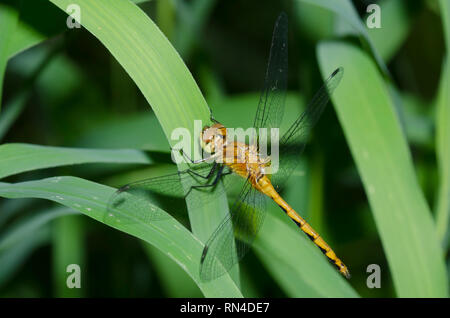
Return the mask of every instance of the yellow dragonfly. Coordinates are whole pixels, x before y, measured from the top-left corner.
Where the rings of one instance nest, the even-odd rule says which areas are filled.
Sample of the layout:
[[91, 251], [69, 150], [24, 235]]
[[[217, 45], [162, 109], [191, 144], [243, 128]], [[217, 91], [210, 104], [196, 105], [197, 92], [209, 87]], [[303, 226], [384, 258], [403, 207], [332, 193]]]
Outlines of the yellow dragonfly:
[[[217, 193], [216, 185], [230, 175], [238, 176], [244, 183], [238, 196], [231, 208], [229, 214], [221, 223], [207, 241], [200, 259], [200, 278], [206, 281], [214, 279], [229, 271], [247, 253], [263, 222], [266, 212], [264, 205], [267, 198], [274, 201], [286, 214], [320, 249], [342, 275], [349, 279], [350, 275], [347, 267], [317, 232], [284, 200], [280, 194], [286, 181], [297, 165], [308, 135], [313, 125], [317, 122], [329, 100], [330, 96], [339, 83], [343, 75], [343, 68], [337, 68], [325, 82], [304, 111], [294, 122], [278, 142], [280, 157], [277, 173], [269, 174], [272, 164], [271, 157], [262, 154], [260, 150], [258, 129], [256, 137], [249, 143], [236, 141], [227, 137], [227, 128], [211, 116], [211, 125], [205, 126], [200, 135], [201, 146], [207, 156], [199, 160], [191, 160], [185, 152], [180, 152], [187, 158], [191, 165], [189, 169], [177, 173], [135, 182], [122, 187], [112, 196], [108, 209], [108, 216], [113, 219], [121, 218], [114, 212], [119, 208], [124, 209], [146, 222], [158, 220], [158, 211], [150, 211], [148, 207], [153, 193], [174, 196], [188, 196], [194, 191], [201, 192], [207, 190], [211, 201]], [[283, 117], [287, 82], [288, 54], [287, 36], [288, 24], [286, 14], [282, 13], [275, 24], [266, 76], [253, 126], [255, 128], [279, 128]], [[183, 185], [188, 178], [192, 185], [187, 189]]]

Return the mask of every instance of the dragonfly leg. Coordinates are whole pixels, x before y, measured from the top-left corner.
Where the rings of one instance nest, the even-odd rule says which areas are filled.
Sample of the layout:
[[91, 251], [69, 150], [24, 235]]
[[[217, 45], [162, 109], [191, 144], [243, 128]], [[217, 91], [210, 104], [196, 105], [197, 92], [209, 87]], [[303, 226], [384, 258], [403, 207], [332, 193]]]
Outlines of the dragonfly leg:
[[214, 156], [213, 156], [206, 158], [202, 158], [197, 160], [193, 160], [182, 150], [184, 149], [179, 149], [179, 150], [185, 159], [186, 159], [193, 164], [197, 164], [205, 162], [214, 158]]
[[200, 173], [196, 172], [192, 169], [187, 169], [184, 171], [192, 175], [200, 177], [207, 180], [208, 179], [212, 176], [216, 169], [218, 164], [217, 162], [214, 162], [213, 167], [212, 165], [211, 169], [206, 176], [201, 175]]
[[[221, 166], [218, 171], [216, 176], [212, 182], [213, 183], [202, 185], [195, 185], [190, 187], [184, 198], [185, 198], [190, 194], [193, 189], [198, 189], [212, 187], [216, 185], [219, 181], [221, 177], [232, 173], [232, 171], [223, 172], [224, 168], [224, 166]], [[211, 170], [215, 170], [214, 166]], [[211, 173], [212, 172], [208, 173], [211, 174]]]
[[210, 121], [214, 123], [220, 123], [213, 117], [213, 113], [211, 107], [207, 104], [210, 114]]

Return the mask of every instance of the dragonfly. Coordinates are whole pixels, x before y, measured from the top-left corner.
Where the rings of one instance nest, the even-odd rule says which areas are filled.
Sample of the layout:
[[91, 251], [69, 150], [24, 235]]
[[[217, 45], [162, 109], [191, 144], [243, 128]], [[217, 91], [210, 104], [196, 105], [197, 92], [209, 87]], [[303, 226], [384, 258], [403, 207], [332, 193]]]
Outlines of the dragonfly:
[[[207, 195], [209, 200], [227, 189], [230, 182], [225, 182], [232, 175], [244, 182], [228, 214], [213, 232], [205, 244], [200, 259], [200, 278], [204, 281], [209, 281], [217, 278], [230, 271], [248, 252], [263, 223], [266, 213], [265, 203], [272, 199], [282, 210], [311, 240], [346, 279], [351, 277], [348, 268], [319, 234], [280, 195], [288, 178], [296, 168], [312, 128], [316, 123], [327, 105], [331, 95], [342, 79], [343, 70], [340, 66], [329, 76], [302, 113], [291, 125], [278, 141], [280, 157], [277, 172], [273, 174], [269, 173], [272, 162], [270, 155], [263, 155], [260, 151], [260, 134], [258, 129], [255, 137], [249, 143], [227, 138], [227, 128], [211, 115], [211, 123], [202, 129], [199, 140], [202, 150], [209, 156], [193, 161], [186, 152], [180, 151], [189, 165], [188, 169], [175, 173], [134, 182], [119, 188], [111, 198], [108, 206], [107, 217], [117, 222], [127, 222], [125, 218], [117, 213], [118, 208], [133, 213], [133, 218], [145, 222], [153, 222], [164, 217], [165, 213], [161, 213], [150, 204], [154, 198], [154, 194], [188, 198], [194, 191]], [[254, 129], [265, 128], [279, 128], [282, 122], [287, 86], [288, 48], [288, 19], [286, 13], [281, 13], [275, 24], [264, 82], [253, 125]], [[188, 205], [191, 209], [196, 203], [204, 205], [205, 199], [189, 201]], [[221, 189], [217, 186], [221, 181], [225, 184]]]

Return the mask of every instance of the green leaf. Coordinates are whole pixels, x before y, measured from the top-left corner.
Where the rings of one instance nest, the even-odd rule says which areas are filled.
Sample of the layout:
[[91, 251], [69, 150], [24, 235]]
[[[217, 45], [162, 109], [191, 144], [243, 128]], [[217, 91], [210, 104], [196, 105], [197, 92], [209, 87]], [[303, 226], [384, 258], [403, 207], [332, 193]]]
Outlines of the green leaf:
[[[206, 123], [209, 118], [209, 112], [205, 101], [191, 74], [178, 54], [167, 39], [148, 16], [138, 7], [129, 1], [125, 0], [117, 0], [113, 2], [106, 0], [91, 1], [85, 0], [50, 0], [63, 11], [70, 4], [79, 5], [83, 14], [81, 23], [89, 31], [106, 47], [127, 72], [137, 85], [153, 109], [169, 141], [173, 130], [180, 127], [185, 127], [193, 131], [193, 119], [201, 119]], [[175, 145], [172, 140], [171, 145]]]
[[144, 153], [137, 150], [108, 150], [90, 149], [70, 148], [43, 146], [24, 144], [4, 144], [0, 146], [0, 178], [28, 171], [58, 166], [89, 163], [134, 163], [147, 164], [151, 162]]
[[[242, 297], [241, 293], [228, 274], [210, 282], [202, 282], [199, 277], [199, 262], [204, 245], [183, 226], [168, 214], [163, 220], [156, 222], [145, 222], [134, 218], [125, 211], [117, 210], [136, 222], [116, 222], [113, 227], [124, 232], [141, 239], [153, 245], [177, 263], [192, 278], [207, 297]], [[107, 204], [115, 189], [99, 184], [78, 178], [72, 177], [55, 177], [46, 179], [13, 184], [0, 183], [0, 196], [7, 198], [40, 198], [50, 200], [71, 208], [80, 212], [104, 224]]]
[[450, 87], [450, 5], [448, 1], [440, 1], [442, 15], [447, 48], [446, 60], [443, 63], [437, 104], [436, 119], [436, 152], [438, 163], [440, 183], [439, 186], [436, 215], [437, 231], [439, 237], [443, 243], [444, 247], [448, 246], [449, 227], [450, 215]]
[[[75, 4], [79, 5], [83, 14], [81, 24], [103, 43], [103, 44], [124, 68], [141, 91], [154, 111], [171, 146], [175, 146], [175, 141], [170, 138], [175, 129], [186, 128], [190, 131], [191, 142], [199, 143], [194, 138], [194, 120], [201, 120], [205, 123], [209, 122], [209, 110], [201, 92], [183, 61], [167, 39], [148, 16], [136, 5], [126, 0], [117, 0], [113, 2], [106, 0], [91, 1], [87, 0], [49, 0], [63, 10], [70, 4]], [[194, 211], [189, 207], [189, 201], [198, 199], [196, 194], [187, 200], [190, 221], [193, 234], [204, 242], [212, 233], [226, 216], [228, 212], [228, 205], [224, 194], [217, 201], [209, 205], [208, 209], [204, 206]], [[186, 165], [181, 164], [178, 168], [185, 169]]]
[[345, 73], [342, 81], [332, 98], [339, 119], [363, 183], [389, 264], [397, 294], [402, 297], [445, 297], [449, 294], [444, 262], [430, 211], [417, 181], [410, 153], [386, 85], [371, 59], [359, 49], [351, 45], [339, 42], [322, 43], [318, 49], [318, 57], [323, 77], [327, 77], [337, 66], [343, 66]]

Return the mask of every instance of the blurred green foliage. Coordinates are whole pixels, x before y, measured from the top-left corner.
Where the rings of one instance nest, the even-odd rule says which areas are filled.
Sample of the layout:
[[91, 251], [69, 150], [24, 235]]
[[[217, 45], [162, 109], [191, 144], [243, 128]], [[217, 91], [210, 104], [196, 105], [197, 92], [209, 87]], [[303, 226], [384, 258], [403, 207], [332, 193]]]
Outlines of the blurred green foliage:
[[[0, 297], [92, 297], [96, 296], [145, 297], [258, 296], [277, 297], [367, 297], [428, 296], [447, 297], [449, 258], [448, 253], [450, 200], [450, 95], [448, 61], [450, 26], [450, 7], [447, 0], [421, 0], [343, 1], [328, 0], [240, 1], [188, 0], [118, 1], [108, 6], [100, 0], [82, 10], [81, 30], [66, 28], [65, 0], [0, 0], [0, 166]], [[220, 201], [212, 214], [207, 208], [189, 216], [189, 222], [172, 219], [160, 225], [143, 224], [133, 228], [119, 227], [120, 231], [103, 224], [102, 213], [112, 187], [172, 171], [167, 134], [173, 127], [188, 126], [192, 118], [208, 119], [206, 101], [217, 119], [229, 126], [249, 126], [253, 122], [268, 57], [273, 24], [281, 10], [289, 14], [289, 89], [284, 126], [298, 116], [331, 67], [346, 66], [343, 83], [332, 103], [314, 130], [314, 135], [303, 156], [301, 165], [291, 178], [284, 196], [321, 234], [351, 269], [352, 280], [344, 281], [296, 227], [274, 206], [270, 205], [268, 218], [251, 252], [240, 265], [240, 280], [234, 273], [208, 285], [198, 281], [196, 275], [203, 237], [213, 230], [202, 223], [215, 222], [228, 208]], [[65, 287], [65, 265], [74, 263], [82, 265], [82, 289], [70, 290]], [[381, 6], [382, 29], [366, 28], [367, 5], [376, 2]], [[382, 271], [381, 289], [369, 289], [366, 284], [368, 264], [380, 264]], [[382, 150], [374, 154], [373, 164], [364, 164], [360, 145]], [[375, 198], [369, 186], [396, 191]], [[161, 234], [163, 230], [172, 234], [169, 240]], [[50, 182], [63, 175], [61, 183]], [[163, 31], [173, 49], [157, 29]]]

